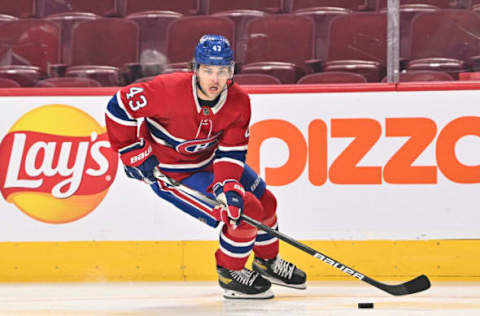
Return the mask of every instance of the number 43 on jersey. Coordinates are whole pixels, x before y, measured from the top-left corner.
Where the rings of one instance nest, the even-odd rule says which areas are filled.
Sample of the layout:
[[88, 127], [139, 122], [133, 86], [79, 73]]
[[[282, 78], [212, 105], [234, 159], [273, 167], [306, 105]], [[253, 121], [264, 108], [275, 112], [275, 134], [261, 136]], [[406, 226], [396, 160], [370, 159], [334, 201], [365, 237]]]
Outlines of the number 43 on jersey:
[[132, 87], [126, 95], [127, 101], [128, 99], [128, 104], [129, 106], [132, 111], [137, 111], [147, 105], [147, 100], [145, 96], [143, 95], [144, 89], [139, 87]]

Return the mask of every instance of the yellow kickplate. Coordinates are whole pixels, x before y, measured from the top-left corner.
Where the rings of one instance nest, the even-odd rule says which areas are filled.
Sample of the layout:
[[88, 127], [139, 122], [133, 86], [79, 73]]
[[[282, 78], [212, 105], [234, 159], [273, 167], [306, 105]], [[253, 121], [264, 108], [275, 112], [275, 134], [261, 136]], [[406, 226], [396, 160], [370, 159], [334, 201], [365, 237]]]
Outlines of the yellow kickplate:
[[[218, 241], [104, 241], [96, 242], [87, 241], [83, 242], [0, 242], [0, 282], [53, 282], [76, 281], [142, 281], [217, 280], [215, 253], [218, 247]], [[480, 281], [480, 273], [477, 266], [480, 261], [480, 240], [426, 240], [393, 241], [387, 240], [350, 241], [329, 241], [311, 240], [302, 242], [326, 255], [367, 275], [379, 280], [403, 280], [425, 273], [431, 280]], [[291, 246], [281, 243], [280, 253], [283, 258], [294, 263], [308, 274], [308, 280], [350, 280], [351, 277], [315, 258]], [[251, 267], [252, 255], [247, 262], [247, 267]]]

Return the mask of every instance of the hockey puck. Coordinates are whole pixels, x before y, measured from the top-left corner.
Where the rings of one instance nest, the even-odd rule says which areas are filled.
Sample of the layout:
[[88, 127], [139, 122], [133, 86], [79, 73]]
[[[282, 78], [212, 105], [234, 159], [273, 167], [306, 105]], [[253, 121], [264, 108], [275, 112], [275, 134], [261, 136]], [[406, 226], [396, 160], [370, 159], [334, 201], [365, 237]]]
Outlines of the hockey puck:
[[358, 307], [359, 309], [374, 308], [374, 303], [370, 303], [370, 302], [368, 303], [358, 303]]

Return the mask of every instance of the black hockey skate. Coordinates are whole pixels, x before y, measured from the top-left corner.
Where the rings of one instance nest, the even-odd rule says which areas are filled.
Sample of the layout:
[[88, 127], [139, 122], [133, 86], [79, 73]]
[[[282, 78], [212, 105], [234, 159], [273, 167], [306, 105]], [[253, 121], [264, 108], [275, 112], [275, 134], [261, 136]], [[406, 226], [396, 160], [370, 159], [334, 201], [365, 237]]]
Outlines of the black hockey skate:
[[224, 290], [224, 297], [228, 299], [269, 299], [274, 297], [273, 293], [269, 290], [271, 286], [270, 281], [266, 280], [258, 273], [245, 268], [239, 271], [231, 270], [218, 266], [217, 267], [217, 271], [219, 279], [219, 284]]
[[295, 266], [294, 264], [284, 260], [278, 256], [276, 258], [268, 260], [255, 257], [252, 265], [252, 269], [260, 274], [274, 284], [298, 289], [306, 289], [306, 273]]

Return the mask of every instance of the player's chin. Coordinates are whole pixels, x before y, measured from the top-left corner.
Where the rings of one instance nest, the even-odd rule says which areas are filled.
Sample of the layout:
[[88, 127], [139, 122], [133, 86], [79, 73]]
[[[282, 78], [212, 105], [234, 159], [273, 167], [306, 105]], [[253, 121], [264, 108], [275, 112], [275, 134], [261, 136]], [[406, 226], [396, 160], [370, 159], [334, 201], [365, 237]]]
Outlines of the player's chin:
[[219, 95], [221, 91], [219, 87], [209, 87], [207, 91], [208, 91], [209, 98], [210, 97], [215, 98]]

